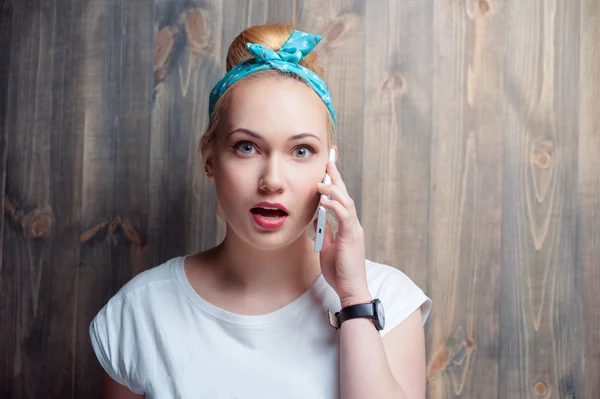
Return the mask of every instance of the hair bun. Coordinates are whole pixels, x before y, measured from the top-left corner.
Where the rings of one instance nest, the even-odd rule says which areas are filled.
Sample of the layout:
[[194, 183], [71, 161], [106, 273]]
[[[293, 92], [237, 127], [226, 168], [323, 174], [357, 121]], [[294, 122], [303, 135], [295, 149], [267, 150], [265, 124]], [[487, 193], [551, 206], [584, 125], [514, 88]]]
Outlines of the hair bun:
[[[251, 43], [260, 44], [274, 51], [278, 51], [293, 32], [295, 28], [291, 25], [279, 24], [270, 24], [266, 25], [258, 25], [248, 28], [239, 34], [232, 42], [229, 47], [226, 60], [226, 70], [228, 71], [236, 65], [253, 57], [251, 53], [247, 50], [246, 43]], [[324, 69], [317, 63], [317, 54], [313, 51], [306, 56], [299, 64], [312, 71], [324, 79]]]

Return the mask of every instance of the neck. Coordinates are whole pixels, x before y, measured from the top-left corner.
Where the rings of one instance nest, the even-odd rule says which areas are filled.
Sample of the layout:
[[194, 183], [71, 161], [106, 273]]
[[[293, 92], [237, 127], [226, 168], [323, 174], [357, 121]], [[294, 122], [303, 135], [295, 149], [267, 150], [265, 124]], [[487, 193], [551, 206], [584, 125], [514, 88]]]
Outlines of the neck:
[[321, 273], [319, 258], [319, 254], [314, 252], [313, 244], [306, 229], [296, 241], [289, 245], [275, 250], [263, 250], [250, 245], [238, 237], [228, 226], [225, 238], [222, 243], [215, 248], [219, 269], [218, 273], [220, 281], [227, 286], [239, 292], [251, 294], [270, 294], [302, 292], [309, 288], [316, 280]]

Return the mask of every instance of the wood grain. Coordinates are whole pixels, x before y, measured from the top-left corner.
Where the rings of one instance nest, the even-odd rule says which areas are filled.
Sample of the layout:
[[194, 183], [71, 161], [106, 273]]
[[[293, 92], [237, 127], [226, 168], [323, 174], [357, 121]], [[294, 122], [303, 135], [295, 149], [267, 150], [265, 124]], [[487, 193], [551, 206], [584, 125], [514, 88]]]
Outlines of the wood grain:
[[[3, 216], [0, 222], [0, 273], [0, 397], [8, 397], [15, 391], [14, 386], [15, 381], [13, 367], [16, 356], [16, 319], [17, 313], [14, 304], [11, 310], [11, 304], [17, 303], [14, 286], [13, 271], [6, 266], [4, 260], [4, 243], [5, 229], [13, 228]], [[0, 200], [1, 210], [10, 209], [11, 201], [5, 199], [6, 187], [8, 145], [7, 141], [9, 97], [9, 86], [12, 79], [10, 57], [11, 53], [13, 6], [12, 1], [0, 1], [0, 187], [1, 191]]]
[[149, 258], [152, 265], [156, 265], [176, 256], [208, 248], [215, 244], [216, 229], [215, 200], [214, 189], [204, 174], [197, 151], [199, 141], [207, 123], [208, 93], [219, 78], [219, 59], [221, 52], [222, 2], [216, 1], [183, 3], [175, 1], [157, 0], [154, 29], [155, 41], [155, 63], [160, 59], [156, 55], [161, 49], [160, 34], [167, 38], [166, 43], [170, 45], [170, 62], [166, 65], [163, 81], [155, 84], [152, 108], [150, 174], [150, 194], [149, 247], [151, 252]]
[[[10, 77], [10, 61], [12, 30], [12, 19], [13, 9], [12, 0], [0, 0], [0, 194], [0, 209], [4, 209], [7, 204], [4, 197], [6, 180], [7, 156], [7, 120], [8, 92]], [[0, 222], [0, 237], [4, 237], [5, 219], [1, 217]], [[0, 260], [3, 258], [3, 240], [0, 240]], [[2, 286], [2, 262], [0, 262], [0, 290]]]
[[88, 2], [83, 14], [78, 17], [85, 28], [84, 40], [86, 57], [80, 60], [84, 68], [83, 96], [85, 105], [85, 125], [79, 137], [84, 140], [81, 191], [81, 214], [79, 278], [77, 308], [77, 352], [76, 367], [77, 383], [72, 392], [75, 397], [99, 397], [100, 366], [92, 350], [89, 338], [89, 324], [100, 309], [128, 280], [148, 267], [146, 256], [149, 213], [150, 133], [150, 109], [152, 89], [152, 31], [151, 24], [153, 9], [151, 4], [116, 0], [104, 2]]
[[600, 5], [597, 0], [459, 1], [173, 0], [134, 1], [120, 0], [0, 0], [0, 183], [4, 213], [0, 228], [0, 398], [99, 398], [100, 368], [89, 343], [88, 326], [93, 316], [117, 290], [138, 273], [174, 257], [211, 247], [223, 239], [226, 224], [217, 217], [214, 184], [205, 177], [197, 147], [206, 125], [208, 92], [225, 71], [224, 60], [230, 41], [248, 25], [286, 21], [324, 37], [317, 50], [333, 95], [338, 119], [339, 165], [366, 232], [367, 258], [400, 268], [431, 296], [435, 305], [427, 326], [428, 398], [600, 398], [600, 43]]
[[0, 291], [2, 335], [2, 363], [0, 396], [13, 398], [70, 397], [75, 380], [78, 251], [81, 174], [83, 110], [80, 92], [82, 81], [79, 60], [82, 54], [82, 27], [79, 20], [82, 3], [73, 1], [53, 3], [30, 0], [13, 4], [6, 132], [12, 132], [6, 144], [7, 161], [5, 214], [8, 220], [3, 236], [4, 246], [2, 275]]
[[351, 198], [353, 199], [360, 219], [362, 208], [362, 198], [361, 187], [363, 138], [362, 133], [364, 105], [363, 101], [365, 64], [365, 38], [363, 18], [365, 3], [361, 1], [336, 1], [325, 4], [319, 0], [309, 1], [300, 2], [298, 12], [298, 28], [319, 34], [323, 38], [316, 49], [319, 63], [324, 69], [336, 112], [337, 125], [334, 134], [334, 141], [339, 147], [339, 157], [337, 163]]
[[430, 150], [431, 146], [431, 120], [432, 26], [432, 9], [430, 5], [413, 2], [402, 4], [391, 1], [382, 6], [372, 2], [367, 3], [365, 22], [365, 103], [363, 125], [363, 167], [361, 183], [363, 211], [362, 224], [365, 229], [368, 258], [399, 268], [425, 289], [427, 282], [427, 260]]
[[266, 10], [266, 22], [271, 23], [278, 23], [295, 24], [297, 21], [297, 8], [300, 2], [297, 0], [249, 0], [248, 8], [252, 10], [255, 3], [263, 3], [263, 5], [258, 7], [258, 10], [262, 9]]
[[580, 17], [579, 76], [579, 128], [578, 165], [577, 264], [573, 272], [578, 291], [585, 297], [582, 306], [583, 317], [575, 328], [584, 328], [581, 344], [577, 348], [581, 353], [571, 353], [571, 358], [576, 362], [580, 362], [584, 373], [577, 378], [583, 385], [578, 397], [589, 398], [600, 396], [600, 221], [600, 112], [600, 43], [598, 39], [600, 35], [600, 3], [594, 0], [582, 0]]
[[436, 5], [433, 15], [434, 37], [433, 55], [434, 65], [432, 109], [433, 147], [431, 157], [432, 189], [430, 199], [429, 281], [427, 289], [436, 305], [429, 329], [428, 341], [430, 354], [428, 366], [429, 395], [433, 398], [459, 397], [474, 398], [497, 398], [498, 382], [499, 277], [500, 273], [502, 166], [503, 144], [501, 134], [504, 125], [502, 113], [503, 63], [502, 42], [504, 35], [504, 2], [486, 0], [477, 2], [452, 2]]
[[540, 2], [511, 2], [507, 14], [508, 21], [506, 47], [512, 50], [507, 55], [505, 75], [508, 105], [506, 115], [503, 202], [502, 255], [503, 263], [501, 306], [499, 398], [533, 397], [582, 397], [583, 370], [581, 362], [576, 360], [583, 349], [581, 330], [582, 319], [581, 296], [576, 287], [577, 188], [578, 100], [579, 65], [579, 2], [544, 1]]

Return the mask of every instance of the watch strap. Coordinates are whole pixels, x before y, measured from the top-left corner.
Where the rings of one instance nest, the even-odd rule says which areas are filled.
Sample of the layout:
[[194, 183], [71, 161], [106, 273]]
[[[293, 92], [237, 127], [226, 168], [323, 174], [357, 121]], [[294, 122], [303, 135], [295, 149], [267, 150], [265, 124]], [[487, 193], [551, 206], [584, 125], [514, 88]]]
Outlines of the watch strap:
[[356, 318], [366, 318], [373, 319], [375, 316], [375, 311], [373, 301], [372, 302], [347, 306], [340, 311], [333, 314], [329, 309], [328, 312], [329, 322], [332, 327], [339, 329], [344, 321]]
[[344, 308], [339, 312], [340, 326], [344, 321], [356, 318], [375, 318], [375, 313], [373, 304], [374, 303], [370, 302], [361, 304], [351, 305]]

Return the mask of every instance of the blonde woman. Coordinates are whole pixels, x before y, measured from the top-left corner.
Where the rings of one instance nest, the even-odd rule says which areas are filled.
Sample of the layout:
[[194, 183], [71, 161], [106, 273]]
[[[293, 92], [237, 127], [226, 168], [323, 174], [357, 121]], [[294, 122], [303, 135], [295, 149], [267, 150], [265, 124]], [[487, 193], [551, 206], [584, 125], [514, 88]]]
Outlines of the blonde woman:
[[[330, 94], [312, 50], [321, 38], [286, 26], [268, 25], [248, 28], [231, 43], [227, 57], [227, 72], [210, 93], [209, 124], [199, 146], [207, 176], [215, 183], [220, 212], [226, 223], [226, 237], [218, 246], [197, 254], [178, 257], [133, 277], [100, 311], [89, 328], [93, 347], [104, 370], [104, 390], [106, 398], [330, 398], [425, 398], [425, 350], [423, 326], [431, 308], [431, 300], [408, 277], [395, 268], [365, 260], [363, 231], [354, 206], [335, 163], [327, 162], [330, 149], [334, 148], [335, 115]], [[311, 236], [315, 211], [320, 204], [335, 215], [335, 233], [328, 223], [322, 251], [315, 252]], [[326, 171], [333, 180], [329, 185], [321, 184]]]

